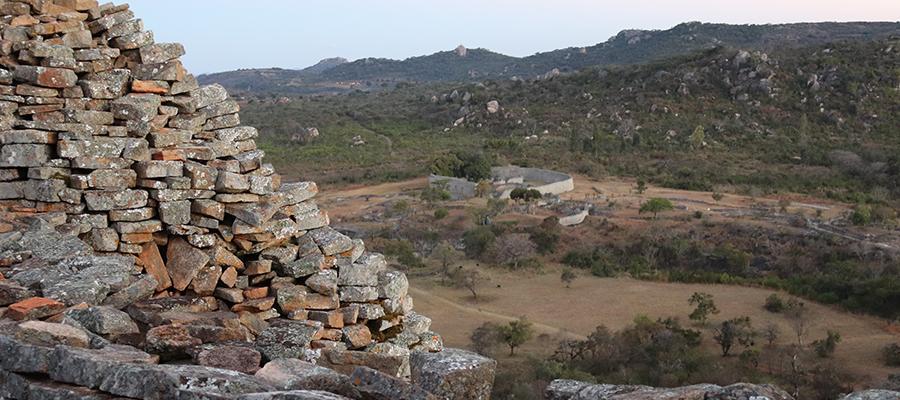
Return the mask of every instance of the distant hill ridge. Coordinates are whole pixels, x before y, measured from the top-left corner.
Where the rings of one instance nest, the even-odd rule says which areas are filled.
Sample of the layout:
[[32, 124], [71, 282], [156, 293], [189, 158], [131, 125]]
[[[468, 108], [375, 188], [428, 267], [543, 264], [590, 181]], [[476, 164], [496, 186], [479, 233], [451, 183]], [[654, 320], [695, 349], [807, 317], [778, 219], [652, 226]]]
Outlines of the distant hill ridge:
[[764, 50], [808, 46], [841, 41], [864, 41], [881, 39], [900, 34], [900, 22], [837, 22], [764, 25], [737, 25], [691, 22], [680, 24], [668, 30], [625, 30], [605, 42], [590, 47], [561, 49], [519, 58], [505, 55], [485, 49], [467, 49], [463, 48], [400, 60], [377, 58], [367, 58], [349, 62], [341, 58], [326, 59], [311, 67], [301, 70], [273, 68], [232, 71], [200, 76], [201, 83], [219, 83], [231, 90], [239, 92], [296, 94], [363, 89], [385, 83], [408, 82], [458, 82], [518, 78], [531, 79], [555, 69], [565, 72], [596, 66], [640, 64], [664, 59], [716, 47], [728, 47]]

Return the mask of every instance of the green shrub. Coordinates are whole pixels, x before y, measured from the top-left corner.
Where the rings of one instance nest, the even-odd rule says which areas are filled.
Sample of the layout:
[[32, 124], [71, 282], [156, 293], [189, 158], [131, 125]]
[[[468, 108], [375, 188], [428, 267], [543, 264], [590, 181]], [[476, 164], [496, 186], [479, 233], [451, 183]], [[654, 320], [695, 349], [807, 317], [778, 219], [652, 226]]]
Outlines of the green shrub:
[[476, 258], [482, 256], [487, 250], [496, 241], [496, 236], [489, 226], [479, 226], [467, 231], [463, 235], [463, 242], [465, 246], [465, 253], [471, 258]]
[[437, 220], [441, 220], [445, 218], [449, 215], [449, 211], [445, 208], [441, 208], [434, 211], [434, 218]]
[[882, 353], [882, 357], [885, 365], [895, 367], [900, 367], [900, 343], [893, 343], [883, 348]]
[[768, 311], [774, 313], [781, 313], [785, 308], [785, 304], [782, 298], [776, 294], [772, 294], [766, 298], [764, 308]]
[[840, 343], [842, 339], [840, 334], [836, 331], [828, 330], [826, 339], [814, 341], [812, 345], [817, 355], [821, 358], [830, 358], [834, 353], [838, 344]]
[[850, 219], [853, 224], [858, 226], [862, 226], [869, 225], [872, 221], [872, 208], [869, 206], [864, 204], [860, 204], [855, 207]]

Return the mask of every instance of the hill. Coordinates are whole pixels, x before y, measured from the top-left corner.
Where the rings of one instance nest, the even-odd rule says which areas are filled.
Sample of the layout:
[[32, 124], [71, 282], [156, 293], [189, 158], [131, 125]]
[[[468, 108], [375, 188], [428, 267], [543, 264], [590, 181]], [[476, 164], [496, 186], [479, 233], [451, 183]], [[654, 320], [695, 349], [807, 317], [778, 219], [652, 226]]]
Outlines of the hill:
[[[283, 167], [304, 176], [375, 180], [423, 174], [437, 152], [463, 148], [486, 149], [499, 161], [595, 174], [637, 175], [671, 187], [705, 190], [725, 186], [741, 190], [794, 190], [863, 202], [867, 192], [878, 198], [898, 189], [898, 139], [895, 128], [900, 125], [900, 44], [896, 39], [766, 52], [719, 48], [641, 66], [592, 69], [543, 81], [488, 81], [484, 83], [416, 85], [389, 91], [298, 99], [277, 104], [262, 98], [245, 105], [247, 118], [262, 128], [262, 139], [272, 154], [294, 161]], [[322, 131], [322, 137], [305, 146], [290, 139], [299, 128], [313, 126]], [[485, 104], [498, 100], [500, 111], [490, 114]], [[350, 148], [354, 136], [359, 136], [367, 145]]]
[[369, 58], [348, 62], [342, 59], [329, 59], [305, 70], [275, 69], [240, 70], [200, 76], [201, 83], [219, 83], [232, 90], [247, 93], [304, 94], [338, 92], [357, 89], [369, 90], [390, 86], [399, 82], [469, 82], [517, 77], [531, 79], [557, 69], [564, 73], [594, 66], [629, 65], [657, 61], [715, 47], [729, 47], [768, 51], [787, 48], [797, 48], [833, 42], [877, 40], [900, 34], [900, 23], [891, 22], [879, 23], [816, 23], [769, 25], [736, 25], [695, 23], [681, 24], [671, 29], [658, 31], [638, 30], [624, 31], [605, 42], [590, 47], [561, 49], [522, 58], [512, 57], [482, 49], [460, 49], [401, 60]]

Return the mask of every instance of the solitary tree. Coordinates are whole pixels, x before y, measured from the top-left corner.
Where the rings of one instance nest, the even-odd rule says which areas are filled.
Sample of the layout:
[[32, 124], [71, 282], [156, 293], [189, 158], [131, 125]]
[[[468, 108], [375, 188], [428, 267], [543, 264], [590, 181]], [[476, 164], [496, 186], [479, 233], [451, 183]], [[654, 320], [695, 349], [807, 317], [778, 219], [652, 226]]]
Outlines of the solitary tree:
[[732, 349], [736, 345], [740, 345], [744, 347], [751, 347], [753, 344], [753, 338], [756, 334], [752, 329], [751, 323], [749, 317], [741, 317], [725, 321], [716, 329], [713, 336], [715, 341], [720, 345], [723, 357], [727, 357]]
[[577, 275], [571, 268], [567, 268], [563, 270], [560, 278], [562, 282], [566, 285], [566, 288], [570, 288], [572, 283], [577, 279]]
[[478, 293], [477, 292], [478, 288], [487, 278], [477, 270], [473, 269], [464, 269], [461, 267], [454, 275], [454, 283], [457, 287], [467, 289], [472, 295], [474, 300], [477, 302], [478, 298]]
[[640, 214], [648, 213], [652, 213], [655, 220], [658, 216], [658, 213], [674, 209], [673, 205], [668, 199], [658, 198], [653, 198], [642, 204], [639, 210]]
[[522, 345], [531, 339], [534, 333], [532, 325], [525, 317], [521, 317], [521, 318], [506, 325], [500, 327], [498, 331], [500, 339], [510, 348], [510, 354], [511, 356], [515, 355], [515, 350]]
[[778, 338], [780, 334], [780, 330], [777, 325], [773, 323], [769, 323], [763, 328], [762, 335], [766, 341], [768, 346], [773, 347]]
[[796, 336], [798, 346], [802, 347], [804, 343], [804, 338], [809, 332], [811, 320], [810, 312], [803, 302], [801, 302], [795, 299], [790, 299], [787, 303], [784, 312], [785, 316], [791, 324], [791, 327]]
[[644, 194], [647, 189], [647, 185], [645, 180], [643, 179], [638, 179], [635, 187], [635, 191], [639, 194]]
[[432, 257], [440, 263], [440, 271], [442, 279], [442, 282], [446, 283], [446, 280], [451, 274], [450, 266], [454, 263], [464, 259], [465, 254], [457, 250], [456, 250], [454, 246], [445, 240], [435, 248], [432, 253]]
[[711, 294], [700, 292], [696, 292], [689, 298], [689, 304], [695, 307], [694, 311], [688, 316], [691, 320], [699, 322], [701, 324], [706, 324], [710, 315], [719, 313]]
[[813, 341], [813, 347], [817, 355], [821, 358], [830, 358], [834, 353], [838, 344], [841, 342], [842, 338], [839, 332], [828, 330], [826, 339], [820, 340]]

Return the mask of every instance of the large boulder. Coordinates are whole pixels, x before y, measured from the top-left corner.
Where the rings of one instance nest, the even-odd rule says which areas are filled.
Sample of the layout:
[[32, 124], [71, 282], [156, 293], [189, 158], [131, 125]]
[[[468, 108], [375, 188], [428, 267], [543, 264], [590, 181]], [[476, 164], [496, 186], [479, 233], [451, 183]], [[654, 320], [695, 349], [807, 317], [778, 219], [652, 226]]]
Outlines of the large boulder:
[[448, 348], [441, 352], [434, 353], [422, 352], [412, 352], [410, 356], [411, 381], [443, 399], [458, 400], [489, 400], [493, 386], [497, 362], [493, 360], [474, 353], [458, 349]]

